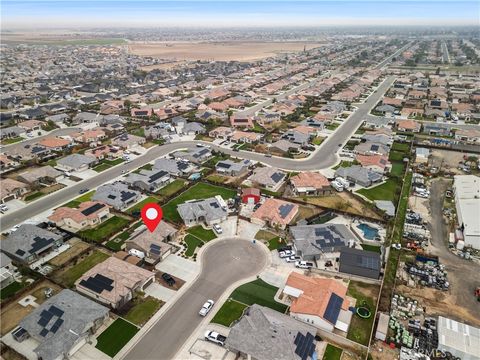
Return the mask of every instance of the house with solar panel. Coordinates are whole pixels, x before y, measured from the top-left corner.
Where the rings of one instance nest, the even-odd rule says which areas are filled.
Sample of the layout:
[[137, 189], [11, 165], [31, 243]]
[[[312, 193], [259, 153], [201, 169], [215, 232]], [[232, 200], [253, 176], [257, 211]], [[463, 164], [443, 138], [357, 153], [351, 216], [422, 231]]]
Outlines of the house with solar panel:
[[54, 222], [56, 226], [75, 232], [91, 227], [94, 227], [102, 223], [111, 217], [111, 213], [110, 212], [111, 206], [98, 201], [88, 201], [80, 204], [78, 208], [60, 207], [54, 210], [53, 214], [48, 217], [50, 221]]
[[244, 314], [238, 321], [234, 323], [225, 342], [225, 347], [244, 358], [263, 360], [310, 360], [317, 359], [317, 329], [313, 326], [300, 321], [272, 309], [254, 304], [245, 310]]
[[341, 177], [347, 180], [364, 187], [369, 187], [376, 183], [380, 182], [383, 178], [383, 174], [377, 172], [361, 166], [359, 165], [353, 165], [349, 167], [342, 167], [338, 168], [335, 172], [335, 177]]
[[236, 176], [236, 177], [244, 175], [248, 172], [251, 164], [250, 160], [244, 160], [239, 162], [235, 162], [231, 160], [227, 159], [228, 160], [221, 160], [215, 165], [215, 169], [218, 173], [230, 176]]
[[336, 253], [347, 246], [354, 241], [358, 241], [357, 237], [350, 231], [346, 225], [342, 224], [316, 224], [314, 225], [299, 225], [290, 227], [289, 231], [292, 238], [295, 250], [298, 256], [301, 256], [303, 260], [310, 261], [317, 260], [323, 257], [336, 257]]
[[271, 191], [275, 191], [279, 190], [281, 186], [285, 183], [286, 177], [286, 173], [276, 168], [270, 167], [260, 167], [255, 169], [253, 174], [248, 178], [249, 182], [257, 184], [261, 187], [267, 189]]
[[200, 200], [195, 200], [184, 203], [177, 206], [177, 211], [187, 227], [203, 224], [209, 226], [219, 223], [226, 220], [228, 215], [228, 207], [225, 201], [221, 196], [217, 195], [218, 196]]
[[197, 148], [186, 150], [188, 151], [180, 151], [174, 152], [171, 156], [176, 159], [182, 159], [190, 161], [196, 164], [200, 164], [208, 160], [213, 157], [213, 155], [210, 149], [206, 147], [197, 147]]
[[76, 290], [81, 293], [97, 301], [114, 309], [119, 309], [132, 300], [136, 291], [144, 291], [148, 286], [154, 282], [155, 277], [155, 273], [141, 268], [114, 257], [109, 257], [104, 261], [96, 265], [85, 273], [75, 282]]
[[160, 158], [155, 161], [153, 166], [153, 170], [163, 170], [167, 172], [172, 176], [177, 176], [177, 177], [189, 175], [195, 171], [197, 167], [195, 166], [187, 160], [177, 159]]
[[62, 235], [50, 231], [31, 224], [23, 224], [14, 232], [10, 233], [6, 239], [1, 241], [1, 250], [14, 260], [24, 264], [30, 264], [42, 257], [63, 244], [64, 238]]
[[388, 145], [380, 143], [381, 142], [366, 141], [356, 145], [353, 151], [357, 154], [366, 155], [379, 155], [388, 156], [389, 152], [390, 152], [390, 148]]
[[170, 174], [166, 171], [160, 169], [156, 169], [150, 170], [143, 169], [138, 173], [130, 173], [125, 177], [124, 181], [132, 187], [143, 191], [151, 192], [155, 192], [169, 183], [171, 180]]
[[92, 197], [92, 201], [99, 201], [108, 204], [116, 210], [122, 210], [131, 206], [135, 203], [140, 200], [141, 193], [135, 190], [130, 189], [126, 184], [117, 181], [113, 183], [103, 185], [97, 188], [96, 192]]
[[291, 301], [290, 308], [290, 316], [303, 322], [311, 324], [320, 329], [332, 332], [336, 329], [347, 333], [353, 313], [349, 309], [350, 302], [347, 297], [347, 285], [341, 280], [326, 278], [309, 277], [295, 272], [291, 272], [282, 293]]
[[273, 198], [268, 198], [251, 216], [251, 222], [261, 225], [268, 225], [272, 227], [278, 227], [284, 230], [288, 224], [289, 225], [298, 213], [299, 207], [297, 204], [292, 203], [285, 201]]
[[16, 350], [26, 356], [23, 352], [33, 352], [37, 355], [38, 359], [47, 360], [69, 359], [84, 345], [90, 340], [94, 340], [94, 335], [101, 325], [108, 319], [109, 309], [69, 289], [65, 289], [56, 295], [48, 299], [42, 304], [36, 308], [19, 323], [20, 327], [13, 331], [12, 335], [18, 342], [30, 337], [33, 341], [33, 350], [29, 346], [32, 342], [16, 347]]
[[339, 271], [345, 273], [369, 278], [379, 280], [381, 268], [382, 265], [380, 253], [347, 247], [340, 250], [339, 265]]

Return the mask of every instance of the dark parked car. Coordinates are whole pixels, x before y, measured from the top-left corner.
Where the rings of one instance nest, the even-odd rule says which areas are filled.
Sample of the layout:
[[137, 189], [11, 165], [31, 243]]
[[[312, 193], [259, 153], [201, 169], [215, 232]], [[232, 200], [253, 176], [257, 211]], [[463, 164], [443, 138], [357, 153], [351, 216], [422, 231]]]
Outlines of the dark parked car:
[[176, 282], [174, 278], [169, 274], [167, 273], [163, 273], [162, 275], [162, 279], [166, 281], [165, 282], [170, 286], [173, 286]]
[[82, 189], [78, 192], [81, 194], [83, 194], [89, 191], [90, 190], [85, 188], [83, 189]]
[[278, 252], [287, 251], [287, 250], [291, 251], [292, 250], [292, 246], [291, 245], [287, 245], [285, 246], [280, 247], [276, 250], [278, 250]]

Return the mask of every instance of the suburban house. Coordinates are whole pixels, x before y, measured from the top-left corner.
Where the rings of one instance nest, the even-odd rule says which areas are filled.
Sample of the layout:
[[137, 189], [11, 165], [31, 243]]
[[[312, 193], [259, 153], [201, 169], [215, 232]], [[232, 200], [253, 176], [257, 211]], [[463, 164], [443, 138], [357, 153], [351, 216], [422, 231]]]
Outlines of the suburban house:
[[382, 174], [363, 167], [359, 165], [353, 165], [349, 167], [344, 167], [338, 168], [335, 172], [335, 177], [341, 177], [347, 180], [355, 183], [364, 187], [369, 187], [374, 184], [381, 181], [383, 177]]
[[49, 220], [55, 223], [55, 225], [61, 228], [65, 227], [75, 232], [82, 230], [89, 227], [94, 227], [102, 223], [110, 217], [110, 206], [104, 203], [96, 201], [87, 201], [80, 204], [78, 208], [60, 207], [54, 210], [53, 214], [48, 217]]
[[129, 253], [142, 259], [147, 263], [151, 265], [154, 265], [168, 256], [172, 250], [172, 245], [166, 243], [173, 240], [177, 233], [177, 229], [170, 225], [165, 221], [161, 221], [152, 233], [146, 229], [143, 229], [143, 231], [135, 232], [129, 240], [125, 241], [126, 249]]
[[290, 178], [290, 182], [294, 193], [299, 196], [306, 195], [328, 195], [332, 193], [332, 189], [329, 182], [326, 177], [321, 174], [317, 172], [300, 172], [300, 173]]
[[423, 127], [422, 132], [430, 135], [449, 136], [453, 135], [452, 134], [451, 128], [447, 125], [442, 124], [430, 123], [424, 123]]
[[112, 140], [112, 145], [114, 145], [119, 147], [123, 149], [131, 149], [144, 144], [146, 140], [142, 137], [130, 134], [122, 134]]
[[132, 299], [136, 291], [144, 291], [148, 286], [154, 282], [155, 277], [155, 273], [146, 270], [114, 257], [109, 257], [86, 272], [75, 282], [76, 290], [81, 293], [86, 295], [97, 301], [114, 309], [120, 309]]
[[316, 348], [316, 340], [317, 329], [313, 326], [300, 321], [296, 320], [289, 316], [263, 306], [254, 304], [245, 310], [242, 317], [232, 325], [228, 336], [225, 343], [226, 348], [244, 358], [263, 360], [312, 360], [317, 359]]
[[42, 125], [46, 124], [45, 123], [44, 121], [34, 120], [29, 120], [21, 122], [20, 123], [19, 121], [18, 126], [22, 128], [28, 133], [42, 130]]
[[324, 130], [325, 126], [325, 123], [322, 121], [318, 120], [314, 118], [307, 118], [301, 122], [302, 125], [315, 129], [317, 132], [318, 133]]
[[103, 117], [103, 115], [94, 113], [86, 112], [82, 112], [78, 114], [72, 119], [72, 124], [76, 125], [84, 123], [99, 123]]
[[298, 150], [301, 146], [300, 144], [296, 144], [290, 141], [284, 139], [280, 139], [270, 145], [269, 148], [270, 152], [275, 153], [285, 154], [291, 151], [293, 151]]
[[254, 128], [253, 117], [251, 116], [246, 116], [238, 114], [235, 114], [230, 117], [230, 125], [234, 128], [240, 127], [241, 128]]
[[70, 140], [61, 138], [59, 137], [46, 137], [48, 138], [44, 138], [38, 142], [38, 145], [42, 146], [51, 151], [57, 152], [61, 152], [63, 151], [72, 145], [72, 143]]
[[480, 130], [472, 129], [467, 129], [469, 130], [463, 129], [457, 129], [455, 132], [455, 140], [475, 144], [479, 144], [480, 142]]
[[388, 156], [382, 155], [364, 155], [356, 154], [355, 160], [363, 167], [379, 173], [387, 173], [391, 171], [392, 165], [390, 161], [388, 160]]
[[55, 169], [51, 166], [42, 166], [44, 167], [33, 168], [24, 172], [20, 173], [17, 178], [21, 181], [30, 185], [31, 186], [49, 186], [56, 183], [64, 177], [63, 173]]
[[256, 122], [262, 126], [272, 126], [281, 122], [281, 118], [280, 114], [271, 112], [261, 112], [254, 118]]
[[363, 142], [355, 146], [353, 151], [358, 154], [365, 155], [379, 155], [388, 156], [388, 155], [390, 151], [390, 147], [387, 145], [381, 143], [368, 141], [367, 142]]
[[187, 227], [200, 224], [204, 224], [208, 226], [219, 223], [227, 219], [228, 211], [228, 207], [225, 201], [221, 196], [217, 195], [217, 196], [205, 199], [186, 202], [177, 206], [177, 211]]
[[[105, 323], [109, 316], [109, 309], [69, 289], [65, 289], [53, 296], [37, 307], [29, 314], [22, 319], [19, 325], [20, 329], [13, 333], [13, 337], [20, 337], [19, 332], [25, 331], [33, 340], [36, 346], [33, 351], [39, 359], [48, 360], [69, 359], [85, 344], [90, 341], [94, 341], [97, 330]], [[23, 347], [19, 347], [21, 353]]]
[[353, 275], [365, 277], [377, 280], [380, 276], [381, 267], [382, 267], [381, 257], [380, 253], [347, 247], [340, 249], [339, 266], [339, 271], [345, 273]]
[[164, 186], [168, 184], [171, 180], [170, 174], [167, 171], [155, 169], [153, 170], [147, 170], [143, 169], [138, 173], [130, 173], [125, 177], [124, 181], [132, 187], [145, 191], [151, 192], [155, 192]]
[[194, 149], [190, 149], [186, 151], [178, 151], [172, 154], [173, 157], [177, 159], [183, 159], [188, 160], [196, 164], [200, 164], [208, 160], [213, 157], [213, 155], [210, 149], [205, 147], [198, 147]]
[[130, 110], [130, 115], [133, 117], [151, 117], [153, 112], [151, 108], [135, 108]]
[[250, 160], [244, 160], [239, 162], [235, 162], [231, 160], [227, 159], [228, 160], [221, 160], [215, 165], [215, 169], [218, 173], [230, 176], [235, 176], [237, 177], [245, 175], [249, 170], [251, 164]]
[[21, 135], [26, 133], [25, 129], [22, 128], [18, 126], [11, 126], [13, 127], [1, 128], [0, 131], [0, 139], [16, 138], [21, 136]]
[[102, 129], [98, 128], [95, 129], [85, 130], [81, 132], [74, 134], [71, 135], [74, 140], [79, 143], [91, 144], [92, 143], [99, 142], [107, 137], [105, 133]]
[[12, 263], [11, 259], [5, 254], [1, 252], [0, 253], [0, 289], [4, 288], [15, 281], [14, 274], [14, 272], [16, 268]]
[[297, 255], [301, 256], [305, 260], [310, 261], [316, 259], [318, 259], [326, 253], [337, 253], [344, 247], [348, 246], [349, 242], [356, 241], [357, 239], [354, 234], [350, 231], [346, 225], [342, 224], [316, 224], [314, 225], [299, 225], [288, 228], [292, 238]]
[[251, 221], [258, 224], [263, 225], [267, 224], [272, 227], [278, 226], [282, 229], [285, 229], [295, 217], [298, 213], [299, 207], [298, 205], [285, 201], [273, 198], [268, 198], [251, 216]]
[[232, 135], [234, 131], [232, 128], [223, 126], [221, 126], [214, 129], [209, 132], [209, 137], [213, 138], [224, 139], [226, 140], [227, 139]]
[[172, 125], [168, 123], [162, 122], [161, 122], [151, 126], [146, 126], [143, 128], [145, 137], [149, 139], [160, 139], [165, 138], [174, 132], [174, 129]]
[[253, 184], [258, 184], [260, 187], [265, 188], [271, 191], [277, 191], [285, 182], [286, 178], [286, 174], [282, 171], [272, 167], [259, 167], [254, 170], [254, 173], [247, 179]]
[[421, 127], [422, 127], [421, 123], [418, 122], [414, 120], [398, 120], [396, 123], [397, 129], [398, 131], [407, 132], [417, 133], [421, 131]]
[[244, 188], [243, 187], [241, 196], [243, 204], [244, 203], [251, 204], [257, 204], [260, 200], [261, 194], [259, 189], [253, 188]]
[[137, 191], [129, 189], [127, 185], [123, 183], [119, 182], [114, 182], [114, 183], [102, 185], [103, 186], [98, 187], [95, 193], [92, 197], [92, 201], [99, 201], [107, 204], [111, 206], [116, 210], [122, 210], [131, 206], [140, 199], [141, 193]]
[[156, 160], [153, 166], [153, 170], [163, 170], [167, 172], [172, 176], [184, 176], [190, 174], [197, 168], [188, 161], [164, 158], [161, 158]]
[[14, 232], [10, 233], [6, 239], [2, 240], [2, 251], [6, 253], [11, 258], [21, 263], [28, 264], [32, 263], [55, 248], [63, 244], [63, 236], [53, 232], [31, 224], [23, 224]]
[[0, 202], [3, 203], [7, 202], [11, 200], [20, 198], [28, 192], [29, 186], [22, 182], [8, 178], [0, 179]]
[[123, 150], [116, 146], [108, 145], [103, 145], [92, 149], [86, 150], [84, 154], [87, 156], [93, 157], [97, 159], [97, 160], [101, 160], [105, 159], [112, 160], [119, 158], [123, 156]]
[[234, 133], [230, 136], [230, 140], [233, 142], [240, 143], [254, 143], [260, 140], [263, 136], [263, 134], [256, 133], [252, 132], [248, 132], [237, 130], [233, 132]]
[[347, 286], [343, 281], [335, 279], [319, 278], [309, 277], [292, 271], [287, 279], [283, 292], [291, 301], [290, 310], [290, 314], [293, 318], [312, 325], [322, 330], [333, 332], [335, 328], [346, 333], [349, 327], [353, 313], [349, 309], [350, 302], [347, 298]]
[[392, 119], [387, 118], [383, 117], [376, 117], [370, 116], [372, 117], [367, 117], [367, 118], [364, 122], [364, 127], [372, 129], [388, 128], [390, 123], [391, 123]]
[[98, 163], [98, 159], [93, 156], [76, 153], [67, 156], [58, 160], [57, 161], [56, 168], [63, 171], [74, 172], [72, 171], [78, 172], [82, 171], [87, 170]]

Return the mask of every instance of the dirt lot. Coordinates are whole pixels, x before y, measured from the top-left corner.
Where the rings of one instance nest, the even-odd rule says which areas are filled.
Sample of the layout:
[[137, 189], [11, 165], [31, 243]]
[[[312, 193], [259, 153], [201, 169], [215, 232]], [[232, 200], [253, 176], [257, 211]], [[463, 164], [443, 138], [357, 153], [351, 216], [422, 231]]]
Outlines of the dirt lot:
[[[17, 302], [13, 302], [5, 306], [2, 306], [1, 313], [1, 334], [2, 336], [14, 329], [23, 318], [34, 310], [34, 307], [30, 305], [24, 307]], [[47, 280], [44, 280], [28, 292], [23, 295], [22, 298], [31, 295], [37, 298], [36, 302], [39, 304], [43, 303], [46, 299], [44, 293], [44, 289], [48, 287], [52, 288], [56, 295], [61, 289], [60, 287], [53, 283]]]
[[90, 247], [90, 245], [84, 242], [77, 238], [72, 238], [68, 243], [72, 246], [68, 250], [60, 254], [48, 262], [53, 266], [60, 267], [66, 263], [72, 258], [79, 254], [86, 249]]
[[370, 348], [370, 353], [372, 356], [373, 360], [397, 359], [399, 355], [399, 351], [395, 349], [392, 349], [382, 341], [376, 341]]
[[[432, 149], [431, 156], [429, 162], [430, 165], [440, 168], [445, 171], [450, 171], [456, 174], [465, 174], [462, 170], [457, 169], [460, 161], [463, 161], [465, 155], [469, 155], [459, 152], [453, 151]], [[479, 156], [474, 154], [470, 154], [474, 156]]]
[[273, 56], [279, 53], [288, 52], [303, 51], [304, 47], [307, 49], [322, 46], [322, 43], [296, 42], [167, 42], [150, 44], [134, 43], [129, 45], [130, 52], [136, 55], [181, 60], [205, 60], [228, 61], [232, 60], [245, 61], [255, 60]]

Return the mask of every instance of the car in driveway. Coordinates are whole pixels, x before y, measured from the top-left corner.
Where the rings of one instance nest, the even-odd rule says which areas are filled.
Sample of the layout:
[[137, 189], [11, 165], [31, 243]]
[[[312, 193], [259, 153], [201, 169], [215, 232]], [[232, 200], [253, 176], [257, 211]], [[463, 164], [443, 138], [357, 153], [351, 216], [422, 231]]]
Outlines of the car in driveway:
[[206, 301], [202, 307], [199, 312], [199, 316], [200, 315], [205, 317], [210, 311], [213, 307], [214, 303], [214, 301], [209, 299], [209, 300]]
[[292, 246], [290, 245], [286, 245], [278, 248], [278, 252], [280, 252], [288, 250], [292, 250]]
[[299, 256], [292, 256], [285, 258], [285, 261], [288, 263], [293, 263], [301, 260], [301, 257]]
[[285, 251], [280, 251], [279, 253], [279, 257], [281, 258], [285, 258], [290, 257], [295, 255], [294, 251], [290, 250], [283, 250]]
[[171, 288], [176, 283], [175, 279], [169, 274], [167, 273], [163, 273], [161, 277]]
[[221, 346], [224, 346], [226, 339], [226, 337], [218, 333], [218, 332], [207, 330], [205, 333], [205, 340], [215, 343]]
[[223, 229], [217, 224], [214, 224], [212, 227], [214, 231], [218, 234], [222, 234], [223, 233]]
[[302, 261], [298, 261], [296, 262], [295, 263], [295, 267], [304, 269], [308, 269], [312, 268], [314, 264], [312, 262]]

